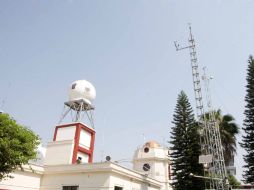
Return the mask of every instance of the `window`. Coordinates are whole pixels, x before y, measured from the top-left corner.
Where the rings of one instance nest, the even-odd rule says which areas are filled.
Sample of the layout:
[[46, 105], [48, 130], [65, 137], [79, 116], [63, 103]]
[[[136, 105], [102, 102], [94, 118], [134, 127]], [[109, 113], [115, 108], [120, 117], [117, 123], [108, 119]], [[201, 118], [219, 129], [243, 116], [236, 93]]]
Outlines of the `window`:
[[148, 153], [149, 152], [149, 148], [147, 147], [145, 147], [144, 150], [145, 153]]
[[63, 190], [78, 190], [78, 186], [63, 186]]
[[145, 171], [149, 171], [150, 169], [150, 165], [147, 163], [146, 162], [143, 166], [143, 170]]
[[76, 85], [76, 83], [72, 84], [72, 87], [70, 88], [75, 89]]
[[123, 187], [115, 186], [114, 185], [114, 190], [123, 190]]
[[76, 161], [77, 164], [80, 164], [82, 161], [82, 157], [78, 157]]

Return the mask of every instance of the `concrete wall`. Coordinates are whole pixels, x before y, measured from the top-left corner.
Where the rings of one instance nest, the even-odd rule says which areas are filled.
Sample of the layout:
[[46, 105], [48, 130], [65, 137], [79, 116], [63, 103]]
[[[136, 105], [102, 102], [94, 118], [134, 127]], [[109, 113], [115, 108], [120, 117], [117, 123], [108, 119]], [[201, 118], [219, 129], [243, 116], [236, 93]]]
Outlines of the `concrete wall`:
[[76, 173], [70, 174], [72, 173], [66, 174], [48, 174], [44, 176], [41, 182], [41, 189], [39, 190], [62, 190], [62, 186], [75, 186], [75, 185], [79, 186], [79, 190], [102, 190], [109, 189], [109, 174], [107, 173], [100, 172], [98, 173], [90, 173], [92, 174], [86, 173]]
[[46, 165], [54, 165], [67, 164], [71, 164], [72, 162], [72, 158], [74, 145], [74, 141], [72, 140], [66, 140], [62, 141], [55, 141], [48, 143], [47, 149], [46, 151], [46, 155], [44, 163]]
[[[163, 190], [167, 190], [172, 189], [169, 185], [169, 176], [168, 167], [169, 165], [168, 150], [167, 148], [159, 147], [153, 147], [143, 146], [135, 151], [133, 162], [133, 169], [137, 171], [161, 182], [163, 185], [161, 189]], [[143, 166], [144, 164], [148, 164], [150, 165], [150, 169], [149, 171], [145, 171], [143, 170]]]
[[145, 147], [144, 147], [137, 149], [134, 154], [134, 159], [144, 158], [142, 159], [149, 158], [161, 158], [163, 159], [167, 157], [168, 151], [166, 148], [160, 147], [153, 148], [149, 148], [149, 151], [147, 152], [144, 151]]
[[63, 186], [79, 186], [79, 190], [114, 190], [115, 185], [116, 186], [122, 187], [126, 190], [159, 190], [162, 185], [159, 181], [149, 178], [136, 172], [123, 167], [111, 162], [100, 162], [102, 163], [86, 164], [69, 165], [47, 166], [44, 169], [44, 175], [41, 181], [41, 190], [61, 190]]
[[[141, 181], [136, 180], [130, 177], [125, 177], [123, 176], [121, 177], [117, 175], [111, 175], [110, 178], [110, 190], [114, 190], [114, 187], [117, 186], [121, 187], [125, 190], [157, 190], [161, 189], [157, 187], [157, 188], [150, 185], [149, 182]], [[145, 180], [145, 177], [144, 178]]]
[[89, 150], [90, 148], [91, 137], [91, 133], [88, 132], [83, 129], [81, 129], [81, 131], [80, 135], [79, 144], [80, 146]]
[[57, 132], [56, 141], [71, 140], [73, 140], [75, 138], [76, 126], [67, 126], [69, 127], [58, 128]]
[[114, 190], [115, 186], [123, 187], [124, 190], [161, 190], [163, 184], [156, 180], [140, 174], [136, 172], [123, 167], [111, 162], [104, 162], [100, 163], [88, 164], [64, 165], [59, 165], [51, 166], [49, 165], [44, 167], [34, 166], [29, 165], [21, 171], [20, 169], [13, 174], [14, 178], [3, 181], [0, 182], [0, 189], [17, 190], [62, 190], [62, 186], [78, 186], [80, 190]]
[[38, 190], [40, 189], [40, 185], [41, 175], [36, 173], [21, 171], [17, 171], [14, 173], [10, 175], [14, 177], [15, 178], [9, 178], [5, 180], [0, 181], [0, 189], [17, 190]]
[[78, 152], [77, 155], [78, 159], [80, 156], [81, 160], [81, 163], [88, 163], [89, 157], [89, 155], [81, 152]]
[[[141, 173], [159, 181], [163, 184], [162, 190], [166, 190], [171, 189], [169, 186], [168, 169], [168, 164], [167, 160], [156, 161], [149, 159], [145, 159], [147, 160], [139, 160], [141, 161], [136, 160], [134, 164], [134, 170], [138, 171]], [[150, 165], [151, 169], [148, 171], [144, 171], [143, 168], [144, 163], [148, 163]]]

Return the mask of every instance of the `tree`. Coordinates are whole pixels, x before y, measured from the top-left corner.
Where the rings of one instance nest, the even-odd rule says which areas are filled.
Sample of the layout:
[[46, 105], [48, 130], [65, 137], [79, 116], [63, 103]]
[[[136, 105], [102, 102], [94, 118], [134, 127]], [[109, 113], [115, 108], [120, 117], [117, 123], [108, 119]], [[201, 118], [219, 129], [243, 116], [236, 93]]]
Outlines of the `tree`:
[[19, 166], [23, 164], [27, 164], [29, 160], [36, 158], [36, 149], [39, 143], [39, 137], [33, 132], [29, 129], [25, 127], [20, 125], [13, 119], [7, 114], [0, 113], [0, 118], [0, 181], [4, 178], [9, 176], [8, 174], [12, 172]]
[[229, 174], [228, 177], [229, 185], [234, 188], [237, 186], [240, 186], [241, 184], [234, 176], [234, 175]]
[[215, 112], [215, 118], [218, 124], [220, 131], [221, 140], [222, 144], [225, 163], [225, 164], [227, 167], [232, 159], [233, 159], [236, 152], [236, 136], [239, 132], [239, 130], [238, 125], [234, 122], [235, 120], [233, 116], [229, 114], [223, 115], [222, 116], [221, 111], [220, 109]]
[[252, 56], [250, 56], [248, 62], [249, 63], [247, 71], [247, 76], [246, 78], [247, 82], [246, 89], [247, 93], [245, 97], [245, 102], [246, 102], [244, 114], [245, 114], [245, 117], [242, 130], [243, 129], [245, 133], [243, 136], [242, 144], [241, 142], [240, 144], [245, 150], [247, 154], [245, 155], [244, 156], [244, 160], [246, 164], [247, 165], [244, 165], [245, 170], [243, 176], [245, 182], [248, 183], [254, 184], [254, 60]]
[[172, 174], [173, 180], [172, 185], [174, 189], [179, 190], [199, 190], [203, 189], [204, 185], [203, 181], [201, 179], [192, 177], [191, 173], [192, 174], [197, 175], [203, 175], [203, 169], [202, 165], [198, 163], [200, 152], [198, 128], [197, 122], [195, 121], [193, 111], [186, 95], [182, 90], [178, 97], [174, 115], [172, 123], [174, 124], [171, 134], [170, 149], [171, 165], [173, 173]]

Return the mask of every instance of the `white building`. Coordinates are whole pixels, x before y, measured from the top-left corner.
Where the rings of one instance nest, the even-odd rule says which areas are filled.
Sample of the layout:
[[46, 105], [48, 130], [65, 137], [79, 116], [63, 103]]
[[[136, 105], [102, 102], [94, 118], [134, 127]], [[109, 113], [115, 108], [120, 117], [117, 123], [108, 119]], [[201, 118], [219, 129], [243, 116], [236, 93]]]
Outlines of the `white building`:
[[146, 143], [143, 147], [136, 150], [134, 155], [133, 162], [134, 163], [133, 168], [136, 171], [138, 171], [143, 174], [149, 177], [157, 180], [161, 182], [162, 184], [162, 188], [160, 189], [166, 189], [164, 190], [172, 189], [169, 187], [170, 169], [169, 164], [168, 149], [165, 148], [161, 146], [156, 142], [155, 141], [151, 141]]
[[[0, 182], [0, 189], [3, 190], [36, 190], [34, 189], [43, 190], [120, 190], [166, 190], [171, 189], [169, 185], [169, 174], [168, 170], [169, 166], [169, 160], [167, 154], [167, 149], [160, 146], [157, 142], [152, 141], [146, 143], [144, 146], [136, 150], [133, 160], [133, 170], [124, 167], [110, 161], [95, 163], [82, 163], [78, 164], [66, 163], [62, 163], [62, 159], [59, 159], [59, 163], [57, 163], [57, 159], [51, 160], [54, 155], [58, 158], [57, 152], [52, 151], [52, 143], [49, 143], [49, 151], [47, 151], [44, 163], [51, 163], [40, 166], [32, 163], [23, 167], [15, 171], [12, 175], [14, 178], [7, 179]], [[62, 141], [58, 141], [55, 145], [55, 147], [62, 146], [69, 146], [69, 143]], [[64, 153], [61, 154], [63, 157]]]
[[93, 127], [92, 114], [89, 116], [89, 114], [94, 108], [91, 103], [97, 94], [92, 84], [84, 80], [80, 80], [72, 83], [69, 90], [69, 101], [65, 103], [66, 111], [61, 119], [62, 120], [69, 111], [76, 111], [75, 122], [73, 123], [56, 126], [53, 141], [48, 143], [45, 153], [41, 147], [38, 148], [38, 162], [23, 166], [10, 175], [14, 177], [0, 181], [0, 190], [169, 190], [169, 161], [167, 148], [164, 148], [154, 141], [147, 142], [144, 146], [136, 150], [133, 160], [133, 169], [129, 169], [121, 166], [116, 163], [108, 161], [105, 162], [93, 163], [93, 158], [95, 135], [95, 130], [91, 127], [80, 122], [81, 114], [85, 112]]

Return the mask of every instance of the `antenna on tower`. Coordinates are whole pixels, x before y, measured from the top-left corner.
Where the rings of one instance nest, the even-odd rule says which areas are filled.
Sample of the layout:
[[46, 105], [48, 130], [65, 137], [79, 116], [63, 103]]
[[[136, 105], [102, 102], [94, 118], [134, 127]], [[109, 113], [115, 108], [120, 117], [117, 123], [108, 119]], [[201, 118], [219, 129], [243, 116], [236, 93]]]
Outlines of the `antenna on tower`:
[[[221, 143], [219, 128], [215, 125], [217, 124], [214, 116], [210, 115], [210, 110], [208, 118], [204, 110], [202, 93], [201, 90], [201, 84], [197, 58], [196, 47], [195, 41], [192, 32], [190, 23], [189, 25], [189, 37], [188, 41], [189, 45], [184, 47], [180, 47], [180, 45], [176, 42], [174, 42], [177, 51], [185, 49], [189, 49], [192, 72], [193, 84], [195, 97], [196, 107], [197, 116], [199, 125], [201, 129], [200, 141], [201, 145], [201, 153], [204, 155], [200, 155], [199, 159], [200, 163], [203, 163], [204, 165], [208, 165], [209, 169], [208, 170], [208, 174], [211, 180], [210, 187], [211, 189], [222, 190], [228, 190], [227, 176], [226, 172], [222, 146]], [[211, 103], [211, 99], [208, 93], [208, 108], [212, 109]], [[209, 92], [209, 86], [206, 87], [206, 92]], [[206, 83], [209, 82], [205, 75]]]
[[72, 115], [71, 113], [73, 122], [81, 122], [81, 121], [85, 116], [86, 115], [88, 120], [89, 120], [91, 127], [94, 128], [93, 111], [96, 108], [92, 105], [91, 101], [95, 99], [96, 95], [96, 91], [93, 85], [89, 82], [85, 80], [79, 80], [72, 83], [69, 89], [69, 101], [65, 102], [64, 105], [64, 110], [61, 116], [59, 123], [61, 123], [65, 117], [66, 117], [69, 112], [75, 113], [73, 114]]
[[204, 85], [206, 94], [207, 108], [209, 112], [212, 111], [214, 111], [212, 106], [212, 102], [210, 88], [210, 80], [214, 78], [211, 76], [207, 76], [206, 69], [207, 71], [206, 67], [203, 67], [203, 73], [202, 80], [204, 81]]
[[216, 172], [216, 176], [217, 175], [221, 176], [224, 180], [225, 186], [225, 188], [228, 188], [229, 183], [228, 182], [227, 175], [224, 158], [223, 151], [223, 149], [218, 124], [215, 115], [215, 111], [212, 105], [212, 101], [210, 89], [210, 80], [214, 78], [210, 76], [207, 76], [206, 71], [206, 67], [203, 67], [203, 73], [202, 80], [203, 78], [205, 88], [207, 105], [208, 112], [207, 113], [208, 117], [207, 124], [210, 131], [212, 131], [210, 135], [212, 140], [211, 144], [213, 145], [212, 149], [212, 153], [216, 151], [216, 153], [213, 153], [213, 159], [217, 159], [217, 162], [213, 164], [213, 168]]

